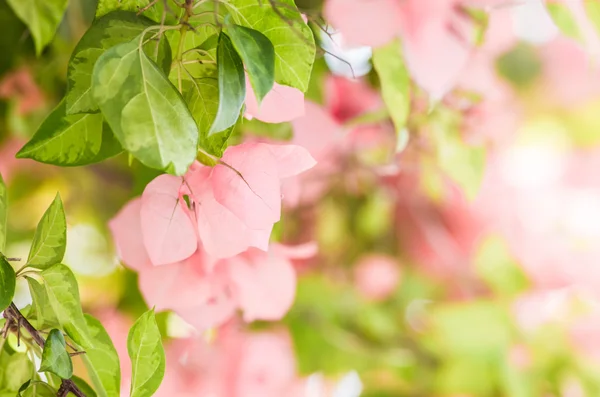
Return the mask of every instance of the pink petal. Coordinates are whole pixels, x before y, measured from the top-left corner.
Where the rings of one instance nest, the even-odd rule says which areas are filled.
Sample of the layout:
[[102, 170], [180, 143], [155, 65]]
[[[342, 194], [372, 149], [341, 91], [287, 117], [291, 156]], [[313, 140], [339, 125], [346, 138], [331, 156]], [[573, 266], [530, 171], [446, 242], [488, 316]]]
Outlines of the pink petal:
[[404, 47], [407, 66], [416, 82], [433, 96], [438, 98], [442, 96], [453, 87], [467, 61], [470, 54], [471, 46], [465, 33], [457, 32], [459, 28], [456, 17], [454, 19], [455, 23], [451, 23], [455, 17], [453, 8], [455, 1], [441, 0], [406, 0], [403, 4], [403, 16], [402, 39]]
[[228, 209], [222, 205], [215, 199], [210, 181], [211, 168], [205, 167], [193, 173], [186, 174], [186, 182], [191, 189], [195, 204], [197, 224], [200, 239], [204, 248], [209, 255], [215, 258], [226, 258], [234, 256], [245, 251], [252, 245], [265, 250], [267, 249], [272, 226], [266, 230], [251, 230], [237, 217]]
[[275, 244], [272, 248], [280, 254], [290, 259], [306, 259], [314, 257], [318, 252], [319, 248], [316, 241], [311, 241], [306, 243], [295, 245], [291, 245]]
[[331, 75], [326, 78], [325, 83], [326, 106], [330, 114], [338, 121], [344, 122], [361, 115], [367, 112], [371, 112], [381, 108], [383, 103], [380, 95], [363, 80], [353, 80], [339, 76], [335, 76]]
[[127, 203], [109, 223], [109, 228], [116, 246], [119, 258], [129, 267], [139, 272], [152, 266], [144, 244], [142, 235], [140, 211], [141, 209], [141, 198], [136, 198]]
[[141, 223], [144, 242], [150, 258], [154, 265], [161, 265], [181, 261], [191, 256], [197, 250], [197, 240], [193, 224], [182, 208], [179, 202], [179, 190], [182, 183], [182, 178], [164, 174], [154, 179], [146, 188], [142, 196], [141, 215]]
[[278, 174], [280, 179], [287, 178], [301, 173], [315, 166], [316, 162], [307, 150], [300, 146], [294, 145], [272, 145], [264, 144], [270, 151], [277, 163]]
[[192, 307], [196, 307], [209, 299], [211, 291], [205, 277], [202, 272], [202, 264], [196, 262], [194, 257], [194, 259], [163, 266], [154, 266], [144, 271], [139, 274], [139, 288], [146, 302], [150, 307], [155, 306], [157, 311], [168, 310], [178, 310]]
[[233, 316], [238, 305], [237, 300], [230, 288], [230, 283], [225, 274], [220, 271], [209, 276], [205, 281], [209, 288], [209, 298], [197, 306], [192, 308], [179, 308], [175, 310], [184, 320], [199, 330], [204, 330], [220, 326]]
[[300, 90], [275, 83], [272, 89], [263, 99], [262, 103], [259, 106], [254, 92], [248, 78], [246, 80], [246, 118], [256, 118], [261, 121], [269, 123], [280, 123], [290, 121], [304, 115], [304, 95]]
[[344, 40], [351, 44], [371, 46], [376, 47], [384, 45], [394, 38], [398, 32], [400, 24], [400, 2], [396, 0], [327, 0], [324, 11], [327, 19], [343, 36]]
[[292, 121], [294, 133], [292, 143], [306, 148], [317, 161], [320, 161], [328, 155], [332, 148], [338, 144], [342, 137], [342, 127], [320, 106], [307, 100], [305, 104], [306, 113], [304, 117]]
[[214, 167], [211, 177], [212, 186], [216, 200], [236, 216], [251, 229], [266, 229], [279, 220], [281, 211], [281, 193], [280, 182], [275, 159], [266, 145], [255, 143], [248, 143], [230, 147], [225, 152], [222, 160], [227, 165], [218, 165]]
[[240, 307], [244, 310], [244, 319], [249, 322], [256, 320], [279, 320], [284, 316], [293, 304], [296, 288], [296, 274], [290, 262], [282, 256], [274, 252], [264, 253], [254, 250], [241, 257], [234, 258], [229, 261], [229, 271], [230, 277], [236, 288], [239, 298]]

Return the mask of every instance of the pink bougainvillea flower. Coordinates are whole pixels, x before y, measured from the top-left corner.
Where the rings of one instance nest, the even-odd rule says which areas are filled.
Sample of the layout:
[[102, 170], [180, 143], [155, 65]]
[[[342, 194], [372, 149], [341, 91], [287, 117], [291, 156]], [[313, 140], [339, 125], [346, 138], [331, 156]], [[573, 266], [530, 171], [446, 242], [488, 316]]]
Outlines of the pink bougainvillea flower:
[[362, 257], [356, 265], [354, 272], [354, 278], [355, 284], [359, 292], [365, 297], [372, 300], [383, 300], [390, 296], [396, 288], [400, 280], [400, 271], [399, 264], [395, 258], [385, 255], [373, 254]]
[[193, 224], [179, 203], [179, 191], [182, 182], [181, 178], [166, 174], [158, 177], [148, 184], [143, 193], [141, 201], [140, 217], [142, 228], [143, 239], [151, 261], [155, 265], [159, 265], [171, 263], [186, 259], [196, 251], [197, 245], [197, 239]]
[[18, 104], [18, 109], [19, 113], [25, 115], [43, 106], [44, 102], [44, 97], [42, 92], [34, 80], [30, 71], [26, 69], [20, 69], [6, 75], [0, 82], [0, 98], [7, 99], [16, 99]]
[[408, 68], [416, 82], [435, 97], [440, 97], [451, 89], [468, 58], [471, 46], [469, 41], [470, 23], [458, 0], [378, 0], [374, 2], [365, 0], [328, 0], [325, 7], [325, 13], [328, 19], [351, 44], [359, 44], [377, 47], [387, 44], [397, 35], [401, 38]]
[[186, 182], [185, 187], [191, 189], [190, 193], [196, 203], [195, 207], [199, 234], [205, 250], [212, 256], [218, 258], [230, 257], [244, 251], [250, 247], [266, 250], [273, 225], [280, 220], [282, 194], [281, 185], [284, 181], [313, 167], [316, 163], [308, 151], [298, 146], [288, 145], [273, 145], [262, 143], [245, 143], [226, 150], [220, 163], [213, 168], [203, 167], [195, 167], [184, 178]]
[[246, 110], [245, 117], [249, 119], [254, 118], [267, 123], [280, 123], [290, 121], [304, 115], [304, 94], [297, 89], [275, 83], [272, 89], [263, 99], [259, 106], [257, 99], [248, 78], [246, 78]]
[[141, 198], [136, 198], [125, 205], [113, 219], [109, 223], [109, 228], [112, 234], [116, 247], [118, 256], [128, 267], [139, 272], [152, 266], [143, 238], [142, 232], [141, 215]]

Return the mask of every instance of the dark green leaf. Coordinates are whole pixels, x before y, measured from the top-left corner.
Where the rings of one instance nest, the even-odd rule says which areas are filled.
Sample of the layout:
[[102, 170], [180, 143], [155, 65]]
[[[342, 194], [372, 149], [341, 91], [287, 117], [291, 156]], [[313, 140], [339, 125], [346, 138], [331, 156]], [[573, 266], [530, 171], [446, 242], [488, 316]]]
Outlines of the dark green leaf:
[[277, 10], [260, 0], [231, 0], [226, 3], [231, 12], [233, 20], [238, 24], [259, 31], [269, 38], [275, 49], [275, 81], [280, 84], [290, 86], [305, 92], [308, 88], [312, 67], [315, 57], [315, 47], [313, 35], [311, 30], [304, 21], [293, 0], [279, 0]]
[[3, 252], [5, 248], [7, 236], [7, 229], [8, 207], [8, 194], [6, 186], [4, 182], [1, 173], [0, 176], [0, 252]]
[[84, 393], [86, 397], [97, 397], [97, 394], [88, 383], [84, 380], [74, 375], [71, 379], [80, 390]]
[[39, 372], [50, 372], [64, 379], [69, 379], [73, 374], [73, 365], [70, 357], [66, 349], [66, 343], [63, 335], [61, 331], [57, 329], [50, 330], [50, 332], [46, 340], [43, 351]]
[[34, 40], [37, 55], [40, 55], [43, 49], [51, 42], [62, 19], [67, 6], [68, 0], [7, 0], [9, 4], [13, 9], [15, 13], [28, 27]]
[[150, 310], [142, 315], [136, 322], [131, 329], [129, 333], [127, 346], [132, 365], [132, 375], [130, 397], [149, 397], [158, 389], [164, 375], [165, 367], [165, 355], [162, 343], [161, 335], [155, 317], [154, 311]]
[[234, 46], [244, 62], [248, 72], [249, 78], [259, 104], [267, 93], [272, 89], [274, 83], [275, 73], [275, 51], [273, 45], [265, 35], [253, 29], [233, 24], [227, 27], [228, 33]]
[[97, 395], [101, 397], [119, 397], [120, 391], [121, 376], [119, 358], [115, 348], [108, 334], [100, 322], [92, 316], [86, 314], [85, 319], [89, 332], [91, 344], [79, 344], [86, 352], [82, 357], [88, 371], [89, 376], [97, 392]]
[[43, 269], [58, 263], [63, 259], [66, 247], [66, 220], [62, 202], [59, 194], [57, 194], [54, 200], [41, 219], [37, 227], [27, 261], [27, 265], [36, 268]]
[[[154, 24], [151, 20], [142, 16], [137, 16], [134, 12], [117, 11], [98, 19], [86, 32], [74, 50], [69, 63], [67, 78], [68, 84], [66, 99], [66, 114], [87, 113], [98, 112], [99, 108], [94, 100], [91, 90], [93, 68], [98, 58], [107, 50], [116, 45], [128, 42], [139, 36], [145, 29]], [[167, 38], [163, 37], [158, 48], [158, 64], [167, 74], [171, 65], [171, 53]], [[153, 55], [156, 49], [155, 42], [151, 41], [145, 47], [146, 53]]]
[[42, 330], [56, 327], [60, 325], [51, 305], [49, 301], [48, 294], [45, 287], [37, 281], [30, 277], [26, 277], [32, 299], [31, 314], [25, 316], [37, 330]]
[[243, 64], [230, 39], [225, 33], [221, 33], [217, 50], [218, 81], [219, 91], [219, 104], [215, 119], [209, 131], [209, 135], [218, 132], [223, 131], [234, 125], [238, 118], [243, 104], [245, 100], [245, 80]]
[[85, 319], [82, 311], [77, 282], [74, 275], [68, 267], [62, 264], [58, 264], [45, 269], [40, 273], [44, 281], [44, 285], [48, 297], [49, 305], [52, 309], [60, 325], [73, 341], [79, 345], [86, 348], [93, 345]]
[[0, 311], [2, 311], [8, 307], [12, 301], [15, 292], [16, 282], [16, 278], [15, 271], [5, 258], [5, 257], [0, 254]]
[[380, 47], [374, 50], [373, 59], [374, 66], [379, 76], [383, 98], [394, 124], [396, 132], [399, 138], [406, 125], [410, 109], [410, 77], [402, 56], [400, 43], [393, 41], [384, 47]]
[[85, 113], [73, 115], [66, 115], [66, 103], [64, 99], [55, 110], [47, 117], [31, 140], [17, 153], [17, 158], [29, 158], [39, 162], [61, 166], [81, 166], [99, 162], [116, 155], [122, 151], [120, 144], [113, 135], [108, 125], [104, 122], [101, 114], [91, 114]]
[[105, 52], [97, 61], [93, 73], [92, 92], [103, 114], [123, 148], [149, 167], [163, 170], [178, 175], [185, 173], [196, 157], [198, 137], [198, 129], [194, 120], [180, 94], [154, 62], [148, 58], [140, 48], [140, 38], [118, 45]]

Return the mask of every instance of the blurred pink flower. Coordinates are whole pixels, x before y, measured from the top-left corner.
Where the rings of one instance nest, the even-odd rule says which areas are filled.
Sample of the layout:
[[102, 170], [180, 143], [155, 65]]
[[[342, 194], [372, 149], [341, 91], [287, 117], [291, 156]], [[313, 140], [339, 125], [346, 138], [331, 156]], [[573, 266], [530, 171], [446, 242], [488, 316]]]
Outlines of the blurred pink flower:
[[5, 75], [0, 82], [0, 98], [14, 100], [18, 103], [18, 113], [25, 115], [43, 106], [45, 100], [42, 92], [37, 84], [36, 84], [30, 71], [26, 68], [22, 68]]
[[354, 282], [359, 292], [365, 297], [372, 300], [384, 300], [393, 294], [400, 281], [401, 274], [400, 269], [400, 265], [396, 259], [387, 255], [375, 254], [370, 254], [360, 258], [354, 268]]

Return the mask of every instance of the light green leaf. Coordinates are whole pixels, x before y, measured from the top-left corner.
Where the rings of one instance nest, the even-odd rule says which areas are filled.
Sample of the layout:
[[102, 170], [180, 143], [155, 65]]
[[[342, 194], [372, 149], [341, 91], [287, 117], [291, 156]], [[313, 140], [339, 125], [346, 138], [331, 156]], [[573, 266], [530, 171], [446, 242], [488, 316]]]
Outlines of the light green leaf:
[[117, 138], [125, 149], [147, 166], [178, 175], [184, 174], [197, 156], [198, 128], [182, 97], [154, 62], [150, 60], [140, 48], [140, 38], [130, 42], [118, 45], [105, 52], [97, 61], [93, 71], [92, 90], [95, 99]]
[[16, 282], [16, 277], [15, 272], [4, 256], [0, 254], [0, 311], [2, 311], [8, 307], [12, 301], [15, 292]]
[[581, 40], [581, 33], [577, 23], [567, 5], [559, 3], [547, 2], [546, 7], [550, 16], [558, 28], [567, 36], [577, 40]]
[[49, 303], [60, 325], [73, 341], [86, 349], [93, 345], [85, 319], [82, 311], [77, 282], [74, 275], [68, 267], [62, 264], [58, 264], [45, 269], [40, 273], [43, 279]]
[[64, 99], [53, 112], [47, 117], [31, 140], [17, 153], [17, 158], [29, 158], [39, 162], [61, 166], [81, 166], [96, 163], [116, 155], [122, 152], [122, 148], [103, 119], [102, 114], [89, 114], [85, 113], [73, 115], [66, 115], [66, 103]]
[[259, 104], [267, 93], [272, 89], [274, 83], [275, 73], [275, 53], [273, 45], [267, 37], [256, 30], [233, 24], [228, 26], [227, 30], [232, 42], [238, 53], [241, 57], [247, 69], [250, 81]]
[[53, 202], [44, 214], [37, 227], [27, 261], [27, 265], [36, 268], [43, 269], [58, 263], [63, 259], [66, 247], [66, 220], [62, 202], [59, 194], [57, 194]]
[[[98, 0], [98, 3], [96, 11], [96, 19], [101, 17], [114, 11], [128, 11], [136, 13], [148, 6], [153, 0]], [[160, 22], [163, 12], [165, 0], [161, 0], [153, 3], [155, 4], [142, 13], [156, 22]], [[167, 0], [167, 11], [165, 23], [168, 24], [176, 24], [179, 18], [174, 10], [180, 11], [179, 10], [174, 0]]]
[[0, 389], [11, 390], [14, 396], [19, 389], [26, 381], [30, 379], [33, 372], [33, 364], [26, 353], [14, 353], [10, 354], [3, 350], [0, 356], [0, 383]]
[[[137, 16], [134, 12], [117, 11], [98, 19], [86, 32], [77, 45], [70, 59], [67, 76], [68, 84], [66, 99], [66, 114], [88, 113], [99, 112], [99, 108], [95, 102], [91, 90], [93, 68], [98, 58], [110, 48], [116, 45], [131, 41], [140, 35], [145, 29], [154, 24], [151, 20], [142, 16]], [[165, 72], [169, 71], [171, 64], [171, 51], [167, 38], [163, 37], [158, 48], [157, 57], [157, 62]], [[144, 46], [146, 53], [154, 55], [156, 48], [155, 42], [151, 41]]]
[[199, 131], [199, 145], [205, 150], [212, 154], [220, 157], [222, 152], [215, 150], [217, 146], [222, 147], [225, 143], [221, 132], [215, 133], [209, 136], [209, 130], [215, 119], [218, 110], [219, 102], [219, 92], [218, 81], [216, 77], [209, 76], [197, 79], [184, 80], [184, 98], [197, 124]]
[[57, 329], [50, 330], [50, 332], [45, 342], [39, 372], [50, 372], [64, 379], [69, 379], [73, 374], [73, 365], [70, 357], [66, 349], [66, 342], [61, 331]]
[[219, 91], [219, 103], [217, 113], [208, 135], [223, 131], [234, 125], [238, 118], [245, 99], [245, 80], [243, 64], [230, 39], [225, 33], [221, 33], [217, 50], [218, 81]]
[[142, 315], [136, 322], [129, 332], [127, 346], [132, 365], [132, 375], [130, 397], [149, 397], [158, 389], [164, 375], [165, 367], [165, 356], [160, 333], [153, 309]]
[[15, 13], [28, 27], [34, 40], [37, 55], [40, 55], [43, 49], [51, 42], [62, 19], [67, 6], [68, 0], [7, 0]]
[[7, 229], [8, 207], [8, 195], [7, 188], [5, 184], [1, 174], [0, 175], [0, 252], [3, 252], [5, 248], [7, 236]]
[[32, 381], [25, 390], [19, 393], [18, 397], [53, 397], [57, 396], [57, 391], [49, 385], [43, 382], [39, 381]]
[[[108, 334], [100, 322], [92, 316], [86, 314], [85, 318], [92, 343], [88, 345], [80, 345], [86, 352], [82, 357], [87, 369], [91, 380], [97, 392], [97, 395], [101, 397], [119, 397], [120, 391], [121, 376], [119, 358], [115, 348]], [[87, 392], [85, 396], [92, 397]]]
[[275, 81], [280, 84], [290, 86], [305, 92], [308, 88], [312, 67], [315, 57], [315, 46], [312, 32], [302, 18], [293, 0], [282, 0], [277, 2], [277, 10], [273, 9], [269, 3], [261, 0], [233, 0], [226, 2], [235, 23], [258, 31], [268, 37], [275, 49]]
[[86, 397], [97, 397], [97, 394], [88, 383], [84, 380], [74, 375], [71, 379], [80, 390], [84, 393]]
[[398, 139], [403, 138], [401, 135], [406, 125], [410, 109], [410, 77], [402, 56], [400, 44], [395, 40], [386, 46], [375, 49], [373, 55], [373, 62], [380, 79], [383, 99], [393, 121]]
[[26, 277], [32, 299], [32, 304], [30, 313], [27, 318], [37, 330], [42, 330], [56, 327], [60, 325], [51, 305], [49, 301], [48, 294], [44, 286], [34, 279], [30, 277]]

